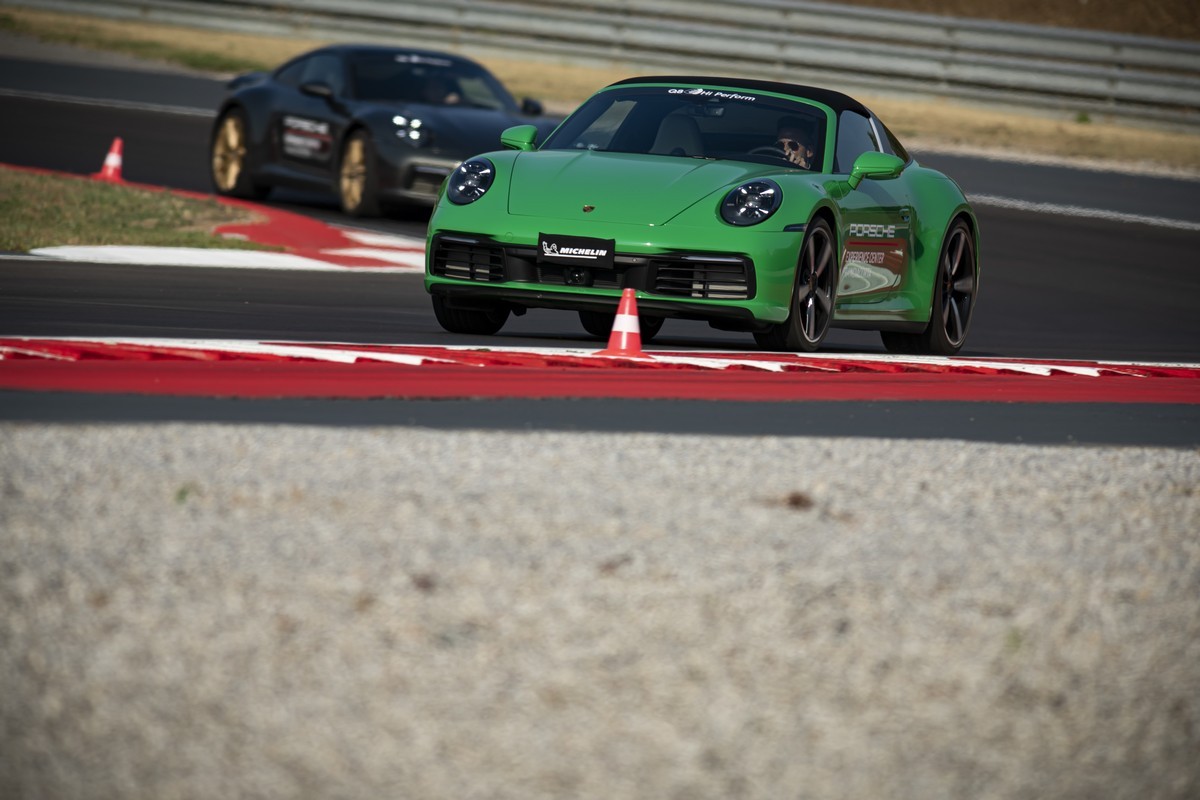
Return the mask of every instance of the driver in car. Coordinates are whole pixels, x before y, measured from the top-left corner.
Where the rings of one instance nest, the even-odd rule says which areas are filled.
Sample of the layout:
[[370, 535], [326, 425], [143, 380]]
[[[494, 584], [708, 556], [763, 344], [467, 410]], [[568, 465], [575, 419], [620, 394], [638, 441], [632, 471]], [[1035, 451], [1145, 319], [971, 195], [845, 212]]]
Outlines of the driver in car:
[[796, 117], [784, 117], [778, 122], [777, 131], [776, 146], [782, 150], [787, 160], [794, 165], [806, 169], [814, 169], [815, 153], [812, 144], [816, 138], [812, 135], [810, 124]]

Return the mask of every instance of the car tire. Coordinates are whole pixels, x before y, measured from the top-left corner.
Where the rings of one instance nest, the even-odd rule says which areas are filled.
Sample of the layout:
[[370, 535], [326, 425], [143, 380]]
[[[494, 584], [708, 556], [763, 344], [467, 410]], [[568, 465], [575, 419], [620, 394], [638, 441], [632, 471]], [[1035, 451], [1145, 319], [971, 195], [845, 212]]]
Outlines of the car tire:
[[248, 166], [249, 140], [245, 114], [239, 108], [232, 108], [224, 113], [214, 126], [210, 143], [210, 176], [215, 191], [219, 195], [246, 199], [259, 200], [265, 198], [270, 191], [269, 187], [257, 183], [253, 180]]
[[493, 335], [501, 330], [508, 318], [510, 311], [506, 306], [497, 306], [489, 308], [462, 308], [450, 306], [442, 296], [434, 295], [431, 300], [436, 319], [445, 330], [452, 333], [475, 335]]
[[918, 334], [880, 332], [885, 349], [894, 353], [947, 356], [956, 354], [965, 342], [974, 309], [977, 280], [977, 262], [974, 239], [966, 222], [960, 218], [951, 227], [943, 243], [933, 288], [930, 320], [925, 330]]
[[[616, 313], [586, 311], [582, 310], [578, 312], [581, 323], [586, 332], [597, 339], [606, 340], [610, 337]], [[651, 341], [657, 336], [665, 321], [665, 317], [638, 316], [641, 342], [646, 343]]]
[[782, 323], [772, 324], [766, 330], [754, 332], [754, 337], [760, 347], [767, 350], [812, 352], [818, 349], [828, 333], [833, 316], [838, 280], [838, 261], [836, 244], [828, 224], [818, 217], [809, 224], [797, 263], [794, 289], [788, 318]]
[[373, 146], [369, 135], [365, 130], [358, 129], [345, 140], [338, 164], [337, 191], [343, 212], [355, 217], [372, 217], [379, 215], [380, 207], [378, 196], [378, 169]]

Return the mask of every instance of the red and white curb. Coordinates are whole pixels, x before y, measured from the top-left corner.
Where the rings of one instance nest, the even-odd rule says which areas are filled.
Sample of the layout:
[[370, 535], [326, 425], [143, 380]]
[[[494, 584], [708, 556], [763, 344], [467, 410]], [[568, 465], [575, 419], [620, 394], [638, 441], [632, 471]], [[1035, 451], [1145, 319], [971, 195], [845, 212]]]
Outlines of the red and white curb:
[[[143, 191], [162, 192], [193, 199], [208, 200], [250, 211], [260, 219], [251, 223], [222, 225], [214, 232], [227, 238], [249, 241], [275, 250], [130, 246], [115, 245], [95, 246], [78, 245], [37, 248], [30, 253], [40, 257], [93, 263], [154, 265], [161, 266], [338, 271], [362, 271], [392, 273], [420, 273], [424, 272], [425, 242], [423, 238], [381, 233], [330, 224], [307, 216], [266, 205], [212, 195], [120, 181], [123, 186]], [[88, 180], [87, 177], [47, 170], [0, 164], [5, 169]]]
[[769, 400], [939, 400], [1051, 402], [1200, 403], [1200, 364], [915, 357], [863, 354], [802, 354], [650, 351], [645, 358], [603, 356], [591, 349], [505, 348], [220, 340], [77, 338], [0, 338], [0, 388], [257, 397], [622, 397]]

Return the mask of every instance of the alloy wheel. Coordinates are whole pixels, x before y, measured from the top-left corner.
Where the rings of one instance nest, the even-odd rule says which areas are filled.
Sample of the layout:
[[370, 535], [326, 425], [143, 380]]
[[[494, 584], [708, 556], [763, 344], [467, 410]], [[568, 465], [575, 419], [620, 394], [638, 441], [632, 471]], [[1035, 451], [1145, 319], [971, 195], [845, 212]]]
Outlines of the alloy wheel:
[[362, 203], [366, 185], [367, 173], [366, 153], [364, 141], [360, 136], [354, 136], [348, 142], [342, 160], [339, 179], [343, 204], [346, 209], [353, 209], [359, 207]]
[[245, 163], [246, 151], [243, 121], [237, 114], [229, 114], [223, 121], [214, 140], [212, 159], [212, 167], [214, 182], [220, 191], [230, 193], [235, 191]]
[[947, 342], [954, 348], [960, 347], [965, 340], [975, 292], [974, 259], [967, 229], [963, 226], [958, 226], [952, 231], [950, 240], [944, 250], [940, 272], [942, 304], [941, 319]]
[[805, 244], [798, 267], [796, 308], [800, 315], [800, 332], [809, 343], [817, 344], [823, 339], [831, 320], [833, 308], [833, 285], [835, 270], [829, 269], [834, 259], [834, 247], [830, 236], [824, 228], [815, 228]]

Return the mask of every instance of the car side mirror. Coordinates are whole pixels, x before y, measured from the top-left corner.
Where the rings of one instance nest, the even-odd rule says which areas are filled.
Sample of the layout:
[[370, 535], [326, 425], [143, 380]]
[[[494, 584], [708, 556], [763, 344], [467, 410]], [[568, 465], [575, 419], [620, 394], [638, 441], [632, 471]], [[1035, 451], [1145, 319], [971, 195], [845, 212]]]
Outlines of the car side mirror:
[[878, 180], [892, 179], [899, 176], [905, 167], [905, 162], [897, 156], [875, 151], [868, 151], [860, 155], [854, 162], [848, 181], [850, 188], [855, 190], [864, 178]]
[[533, 151], [537, 133], [536, 126], [527, 124], [508, 128], [501, 133], [500, 142], [505, 148], [523, 151]]
[[531, 116], [541, 116], [544, 112], [543, 104], [539, 101], [531, 98], [523, 98], [521, 105], [521, 112], [526, 115]]
[[309, 82], [303, 84], [299, 87], [299, 91], [303, 94], [328, 100], [334, 99], [334, 93], [332, 87], [323, 82]]

